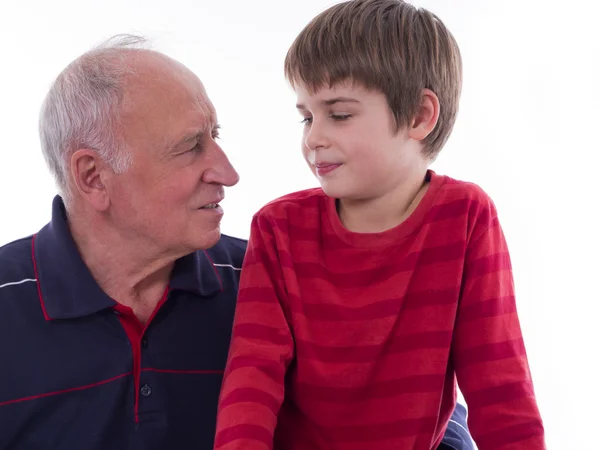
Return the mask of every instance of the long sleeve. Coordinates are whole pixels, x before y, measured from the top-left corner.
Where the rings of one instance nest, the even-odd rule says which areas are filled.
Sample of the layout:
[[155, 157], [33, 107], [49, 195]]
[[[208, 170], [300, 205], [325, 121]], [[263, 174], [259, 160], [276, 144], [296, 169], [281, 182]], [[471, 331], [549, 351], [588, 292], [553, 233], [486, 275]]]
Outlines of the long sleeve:
[[257, 214], [253, 219], [247, 252], [242, 269], [238, 299], [233, 328], [232, 340], [219, 403], [215, 443], [214, 449], [227, 450], [259, 450], [272, 449], [277, 416], [284, 398], [284, 379], [287, 368], [293, 357], [293, 339], [282, 305], [286, 293], [283, 281], [282, 255], [278, 253], [276, 246], [276, 231], [267, 218]]
[[493, 205], [480, 213], [468, 246], [463, 276], [462, 291], [455, 331], [452, 354], [459, 385], [465, 397], [469, 410], [469, 426], [479, 450], [509, 449], [514, 450], [545, 450], [543, 425], [535, 398], [532, 381], [516, 307], [511, 264], [506, 242]]

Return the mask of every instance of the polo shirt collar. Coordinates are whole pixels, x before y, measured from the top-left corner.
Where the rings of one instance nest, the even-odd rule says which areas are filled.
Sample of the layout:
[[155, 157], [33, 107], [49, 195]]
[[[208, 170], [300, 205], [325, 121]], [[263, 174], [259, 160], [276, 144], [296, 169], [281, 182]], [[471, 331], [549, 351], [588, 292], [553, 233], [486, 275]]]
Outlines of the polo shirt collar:
[[[69, 319], [91, 315], [105, 309], [114, 307], [117, 303], [106, 294], [96, 282], [81, 257], [68, 227], [65, 208], [60, 196], [56, 196], [52, 203], [52, 220], [33, 237], [33, 255], [41, 302], [47, 320], [60, 319]], [[198, 251], [177, 260], [173, 269], [170, 290], [183, 290], [204, 297], [209, 297], [222, 290], [221, 281], [206, 251]]]
[[195, 252], [178, 259], [175, 263], [171, 278], [169, 289], [186, 291], [204, 297], [209, 297], [223, 291], [222, 282], [210, 257], [207, 250]]

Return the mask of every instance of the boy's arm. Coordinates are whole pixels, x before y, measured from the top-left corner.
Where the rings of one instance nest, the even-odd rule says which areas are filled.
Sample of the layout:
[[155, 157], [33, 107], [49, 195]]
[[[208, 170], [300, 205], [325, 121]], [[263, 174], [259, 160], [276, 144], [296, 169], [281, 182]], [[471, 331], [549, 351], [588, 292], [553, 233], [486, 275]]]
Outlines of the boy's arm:
[[464, 269], [462, 290], [453, 345], [453, 359], [459, 385], [469, 408], [469, 428], [479, 449], [545, 450], [543, 425], [534, 395], [534, 391], [516, 307], [511, 264], [506, 242], [493, 205], [481, 212], [468, 246]]
[[232, 339], [219, 402], [215, 443], [214, 449], [227, 450], [257, 450], [272, 449], [274, 431], [284, 395], [284, 378], [287, 367], [293, 356], [293, 338], [280, 302], [285, 298], [281, 261], [277, 252], [273, 228], [266, 217], [257, 215], [253, 218], [248, 246], [242, 269], [238, 299], [234, 322]]

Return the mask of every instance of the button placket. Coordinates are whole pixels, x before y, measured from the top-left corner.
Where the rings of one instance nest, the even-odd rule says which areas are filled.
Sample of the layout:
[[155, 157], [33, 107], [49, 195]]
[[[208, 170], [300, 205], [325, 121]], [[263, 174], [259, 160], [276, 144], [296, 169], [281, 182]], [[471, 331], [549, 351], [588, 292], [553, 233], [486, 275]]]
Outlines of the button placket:
[[149, 397], [151, 395], [152, 391], [151, 387], [147, 384], [146, 384], [142, 386], [140, 390], [141, 395], [145, 397]]

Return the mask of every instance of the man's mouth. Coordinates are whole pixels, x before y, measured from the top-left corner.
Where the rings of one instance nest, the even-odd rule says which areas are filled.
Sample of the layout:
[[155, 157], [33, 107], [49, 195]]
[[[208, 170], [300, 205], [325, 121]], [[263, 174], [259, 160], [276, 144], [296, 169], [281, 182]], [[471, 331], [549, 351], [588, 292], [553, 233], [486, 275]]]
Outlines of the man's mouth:
[[217, 203], [210, 203], [210, 204], [203, 206], [199, 209], [214, 209], [218, 207], [220, 205]]

